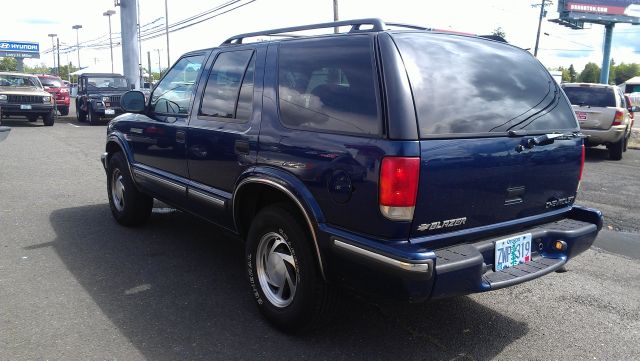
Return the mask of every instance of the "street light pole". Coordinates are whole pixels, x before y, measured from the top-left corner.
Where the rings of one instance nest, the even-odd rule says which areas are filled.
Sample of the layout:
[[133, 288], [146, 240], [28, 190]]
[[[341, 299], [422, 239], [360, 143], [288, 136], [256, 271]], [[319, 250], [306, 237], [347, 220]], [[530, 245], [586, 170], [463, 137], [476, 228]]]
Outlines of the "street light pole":
[[160, 74], [159, 76], [161, 77], [162, 68], [161, 67], [160, 53], [160, 49], [154, 49], [157, 52], [158, 58], [159, 75]]
[[52, 45], [53, 63], [52, 72], [54, 71], [55, 67], [55, 62], [56, 58], [55, 53], [55, 48], [54, 37], [58, 36], [56, 35], [58, 34], [48, 34], [49, 38], [50, 36], [52, 40]]
[[78, 68], [81, 68], [80, 61], [79, 41], [79, 29], [83, 28], [82, 27], [82, 25], [73, 25], [72, 28], [76, 30], [76, 37], [77, 43], [76, 48], [77, 46], [77, 52]]
[[111, 23], [111, 15], [117, 13], [113, 10], [109, 10], [105, 12], [104, 11], [103, 16], [107, 16], [109, 20], [109, 39], [110, 43], [111, 61], [111, 72], [114, 73], [113, 56], [112, 34]]

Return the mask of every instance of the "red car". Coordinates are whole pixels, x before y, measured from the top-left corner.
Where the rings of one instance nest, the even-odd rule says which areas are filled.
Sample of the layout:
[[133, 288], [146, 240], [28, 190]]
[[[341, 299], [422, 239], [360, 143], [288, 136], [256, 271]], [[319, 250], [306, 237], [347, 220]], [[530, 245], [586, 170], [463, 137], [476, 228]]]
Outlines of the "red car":
[[58, 110], [62, 116], [66, 116], [69, 112], [70, 100], [69, 87], [64, 84], [61, 78], [57, 76], [51, 75], [42, 74], [37, 76], [43, 85], [45, 90], [50, 93], [54, 97]]

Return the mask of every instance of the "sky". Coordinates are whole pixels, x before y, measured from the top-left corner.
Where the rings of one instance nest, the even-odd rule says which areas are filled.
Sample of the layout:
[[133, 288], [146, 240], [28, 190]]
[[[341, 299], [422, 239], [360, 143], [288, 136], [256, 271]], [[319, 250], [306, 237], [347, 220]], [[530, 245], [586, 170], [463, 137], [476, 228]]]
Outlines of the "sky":
[[[33, 66], [43, 63], [52, 67], [51, 39], [47, 34], [56, 33], [62, 45], [61, 63], [77, 65], [76, 32], [71, 26], [78, 24], [83, 25], [78, 33], [80, 44], [80, 64], [84, 67], [90, 65], [106, 70], [110, 69], [108, 18], [102, 15], [106, 10], [115, 10], [116, 14], [111, 18], [114, 49], [114, 67], [117, 73], [122, 70], [122, 56], [119, 45], [120, 13], [113, 0], [24, 0], [13, 3], [13, 16], [4, 16], [0, 26], [0, 40], [40, 42], [41, 59], [26, 59], [25, 64]], [[538, 23], [539, 9], [531, 5], [541, 0], [392, 0], [337, 0], [340, 20], [377, 17], [389, 22], [406, 23], [478, 34], [488, 34], [498, 27], [503, 29], [509, 42], [522, 48], [533, 50]], [[238, 8], [197, 24], [169, 34], [171, 63], [187, 51], [216, 46], [229, 37], [240, 33], [329, 21], [333, 21], [333, 0], [241, 0]], [[543, 22], [538, 57], [543, 64], [550, 68], [573, 65], [580, 72], [588, 61], [601, 65], [604, 26], [594, 24], [583, 30], [573, 30], [548, 21], [558, 17], [557, 5], [551, 5]], [[640, 26], [618, 24], [615, 29], [611, 57], [618, 63], [640, 62]], [[230, 0], [167, 0], [170, 25], [221, 5]], [[140, 22], [143, 32], [163, 29], [165, 12], [164, 0], [139, 0]], [[149, 51], [152, 71], [167, 67], [167, 44], [163, 32], [159, 30], [157, 38], [142, 41], [142, 65], [147, 68]], [[102, 44], [101, 48], [90, 48], [85, 45]]]

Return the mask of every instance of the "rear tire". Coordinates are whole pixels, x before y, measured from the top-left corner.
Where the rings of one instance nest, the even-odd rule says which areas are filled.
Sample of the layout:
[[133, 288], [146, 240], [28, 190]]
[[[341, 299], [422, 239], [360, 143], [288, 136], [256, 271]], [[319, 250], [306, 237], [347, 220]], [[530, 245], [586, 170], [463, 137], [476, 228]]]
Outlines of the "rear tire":
[[335, 293], [324, 281], [320, 273], [311, 238], [296, 213], [284, 203], [264, 207], [257, 215], [251, 224], [247, 238], [245, 254], [248, 278], [258, 309], [267, 320], [277, 328], [285, 332], [303, 331], [319, 325], [331, 308]]
[[43, 116], [43, 122], [45, 126], [53, 126], [55, 121], [54, 111], [52, 111], [44, 115]]
[[107, 175], [107, 187], [109, 202], [112, 214], [116, 221], [122, 225], [130, 227], [140, 225], [146, 222], [151, 213], [153, 205], [153, 198], [140, 192], [135, 186], [131, 177], [126, 160], [121, 152], [117, 152], [109, 157]]
[[611, 160], [621, 160], [625, 141], [625, 137], [623, 136], [619, 141], [608, 146], [609, 152], [609, 156]]
[[82, 123], [86, 122], [87, 115], [80, 107], [76, 106], [76, 114], [78, 122]]

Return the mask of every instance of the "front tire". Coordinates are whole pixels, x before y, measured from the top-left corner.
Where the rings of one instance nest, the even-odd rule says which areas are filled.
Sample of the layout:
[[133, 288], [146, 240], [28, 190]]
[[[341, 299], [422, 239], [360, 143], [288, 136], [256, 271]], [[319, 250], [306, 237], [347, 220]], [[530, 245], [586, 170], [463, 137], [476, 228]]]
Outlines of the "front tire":
[[322, 278], [317, 265], [317, 259], [313, 250], [312, 241], [295, 211], [285, 204], [277, 204], [263, 208], [257, 215], [250, 226], [245, 251], [248, 279], [259, 310], [267, 320], [280, 330], [287, 332], [300, 331], [318, 325], [332, 305], [332, 291]]
[[55, 117], [54, 112], [56, 111], [52, 111], [44, 115], [43, 116], [43, 122], [45, 126], [53, 126], [55, 121]]
[[61, 106], [63, 107], [58, 107], [59, 113], [60, 111], [61, 116], [67, 116], [69, 113], [69, 107], [67, 106]]
[[129, 172], [126, 160], [121, 152], [117, 152], [109, 158], [107, 176], [107, 186], [109, 202], [112, 214], [117, 222], [125, 226], [137, 226], [146, 222], [151, 213], [153, 205], [153, 198], [140, 192], [135, 186]]
[[97, 124], [99, 120], [99, 116], [98, 115], [92, 107], [90, 106], [88, 110], [88, 119], [89, 125], [95, 125]]

